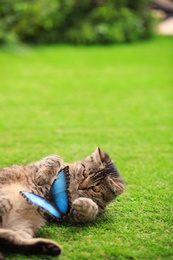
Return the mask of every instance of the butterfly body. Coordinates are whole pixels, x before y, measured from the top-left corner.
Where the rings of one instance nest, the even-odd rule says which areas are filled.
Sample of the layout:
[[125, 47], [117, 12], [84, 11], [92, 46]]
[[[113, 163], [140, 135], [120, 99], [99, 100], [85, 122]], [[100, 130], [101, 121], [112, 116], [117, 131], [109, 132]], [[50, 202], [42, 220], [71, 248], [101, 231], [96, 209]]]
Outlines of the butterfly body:
[[31, 192], [26, 191], [22, 191], [20, 192], [22, 196], [26, 198], [28, 201], [37, 206], [43, 209], [53, 216], [57, 218], [61, 218], [66, 214], [68, 213], [69, 209], [69, 195], [68, 191], [69, 185], [69, 174], [68, 167], [65, 167], [65, 168], [59, 171], [52, 185], [51, 186], [49, 193], [49, 198], [48, 200], [43, 197], [40, 196]]

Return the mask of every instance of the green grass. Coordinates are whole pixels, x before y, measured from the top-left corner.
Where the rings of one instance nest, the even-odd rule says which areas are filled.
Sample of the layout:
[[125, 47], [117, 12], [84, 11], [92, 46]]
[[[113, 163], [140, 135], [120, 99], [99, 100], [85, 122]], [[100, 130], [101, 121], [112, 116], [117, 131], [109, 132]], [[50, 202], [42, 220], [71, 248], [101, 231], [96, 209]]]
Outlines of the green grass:
[[[173, 190], [172, 185], [173, 180], [172, 175], [173, 112], [172, 108], [173, 88], [173, 37], [157, 37], [152, 40], [136, 44], [105, 47], [45, 46], [41, 47], [15, 50], [9, 49], [0, 51], [0, 103], [1, 107], [0, 120], [0, 168], [14, 163], [23, 164], [37, 160], [49, 154], [56, 153], [62, 156], [66, 161], [71, 162], [83, 158], [92, 152], [98, 146], [109, 153], [116, 163], [126, 183], [126, 192], [108, 207], [108, 210], [93, 223], [83, 225], [61, 224], [57, 226], [52, 224], [43, 228], [38, 235], [56, 240], [63, 246], [63, 252], [58, 260], [75, 259], [101, 259], [105, 260], [142, 259], [173, 259], [172, 215], [171, 211]], [[40, 257], [25, 257], [18, 255], [12, 259], [40, 259]], [[6, 259], [11, 259], [9, 255]]]

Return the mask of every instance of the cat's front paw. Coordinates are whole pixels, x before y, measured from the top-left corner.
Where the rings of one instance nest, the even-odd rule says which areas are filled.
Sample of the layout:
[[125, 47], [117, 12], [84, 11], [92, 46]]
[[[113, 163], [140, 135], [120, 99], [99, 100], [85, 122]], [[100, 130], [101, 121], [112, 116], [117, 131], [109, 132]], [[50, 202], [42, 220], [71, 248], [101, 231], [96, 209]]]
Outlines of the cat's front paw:
[[90, 221], [94, 220], [98, 213], [98, 207], [96, 203], [90, 199], [89, 198], [85, 198], [81, 197], [74, 200], [73, 204], [73, 208], [75, 211], [80, 222], [81, 221]]

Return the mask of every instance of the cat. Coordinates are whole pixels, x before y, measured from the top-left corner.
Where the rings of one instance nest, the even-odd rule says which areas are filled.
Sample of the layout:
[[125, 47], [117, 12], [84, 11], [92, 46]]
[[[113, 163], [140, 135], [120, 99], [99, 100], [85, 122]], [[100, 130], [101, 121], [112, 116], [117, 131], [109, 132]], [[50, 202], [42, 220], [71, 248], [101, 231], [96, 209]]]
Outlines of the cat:
[[[124, 191], [125, 184], [114, 163], [110, 158], [107, 153], [103, 152], [99, 147], [94, 152], [83, 160], [69, 164], [64, 162], [60, 156], [56, 155], [48, 156], [37, 162], [29, 164], [25, 166], [14, 165], [0, 170], [0, 252], [6, 252], [26, 254], [35, 254], [56, 256], [61, 253], [61, 245], [52, 240], [41, 238], [34, 238], [36, 231], [50, 220], [50, 215], [43, 210], [33, 205], [20, 195], [21, 190], [27, 190], [46, 198], [48, 196], [50, 188], [59, 170], [67, 166], [69, 169], [69, 176], [70, 182], [68, 187], [70, 195], [70, 209], [63, 220], [76, 223], [79, 222], [89, 222], [94, 220], [98, 214], [104, 212], [107, 206], [110, 202]], [[4, 259], [1, 253], [0, 259]], [[54, 219], [57, 223], [60, 220]]]

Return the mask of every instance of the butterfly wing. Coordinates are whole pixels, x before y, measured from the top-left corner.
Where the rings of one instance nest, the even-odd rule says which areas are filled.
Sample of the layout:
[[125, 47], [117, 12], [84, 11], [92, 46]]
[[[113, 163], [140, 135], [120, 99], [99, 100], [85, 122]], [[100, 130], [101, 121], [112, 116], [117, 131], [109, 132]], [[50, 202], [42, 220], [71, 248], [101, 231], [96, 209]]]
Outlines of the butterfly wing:
[[68, 200], [68, 196], [66, 192], [66, 191], [59, 193], [55, 195], [54, 200], [54, 202], [59, 211], [63, 214], [66, 214], [68, 211], [69, 205]]
[[33, 193], [25, 191], [22, 191], [20, 192], [23, 197], [24, 197], [32, 203], [36, 205], [45, 210], [52, 215], [57, 218], [60, 218], [61, 216], [58, 210], [49, 202], [42, 197]]
[[50, 197], [51, 201], [55, 204], [56, 208], [60, 211], [61, 214], [65, 214], [68, 212], [69, 206], [69, 198], [68, 194], [69, 180], [69, 169], [70, 168], [66, 167], [64, 169], [59, 172], [51, 187], [50, 192]]

